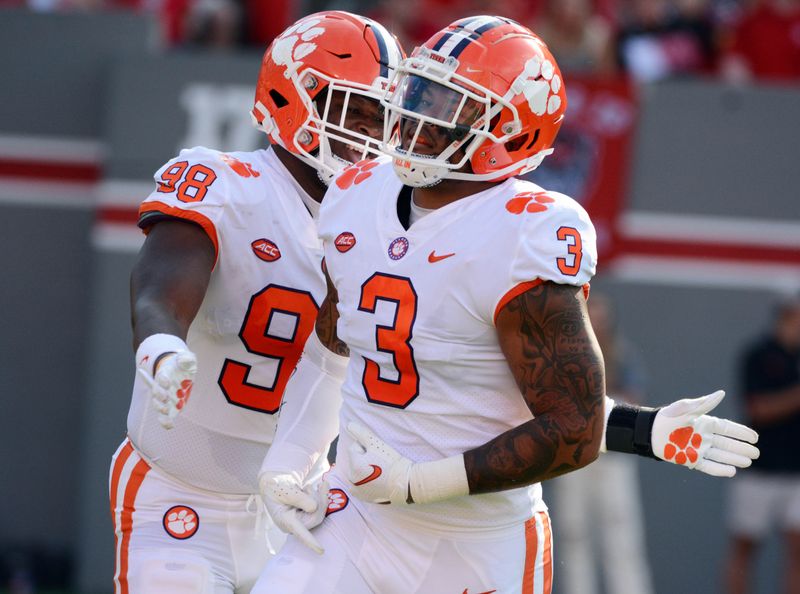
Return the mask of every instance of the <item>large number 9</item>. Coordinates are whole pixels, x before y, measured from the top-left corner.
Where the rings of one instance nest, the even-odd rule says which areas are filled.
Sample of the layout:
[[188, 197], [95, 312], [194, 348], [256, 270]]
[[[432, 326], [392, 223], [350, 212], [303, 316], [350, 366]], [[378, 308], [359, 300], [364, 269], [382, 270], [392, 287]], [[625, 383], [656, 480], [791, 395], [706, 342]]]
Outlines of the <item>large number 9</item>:
[[[279, 410], [286, 385], [301, 356], [304, 345], [314, 326], [318, 311], [318, 306], [310, 293], [275, 285], [270, 285], [252, 296], [239, 336], [249, 352], [279, 361], [272, 386], [266, 387], [247, 382], [252, 366], [229, 359], [225, 360], [218, 382], [226, 398], [232, 404], [257, 411], [273, 414]], [[276, 315], [287, 316], [295, 319], [292, 336], [280, 336], [274, 333], [273, 325]]]

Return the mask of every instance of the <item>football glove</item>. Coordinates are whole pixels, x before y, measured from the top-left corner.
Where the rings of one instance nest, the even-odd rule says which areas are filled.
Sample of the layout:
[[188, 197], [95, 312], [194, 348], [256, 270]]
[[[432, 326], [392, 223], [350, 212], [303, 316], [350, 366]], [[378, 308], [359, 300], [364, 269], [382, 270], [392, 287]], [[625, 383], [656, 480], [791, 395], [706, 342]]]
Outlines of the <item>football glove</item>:
[[[176, 417], [186, 404], [191, 393], [197, 370], [197, 358], [180, 338], [171, 335], [157, 334], [144, 340], [137, 351], [137, 372], [150, 390], [152, 405], [158, 413], [158, 420], [165, 429], [172, 429]], [[153, 372], [150, 371], [155, 363], [157, 365]]]
[[735, 475], [737, 468], [748, 468], [760, 452], [754, 445], [758, 439], [758, 434], [747, 426], [725, 419], [718, 418], [707, 414], [719, 404], [725, 395], [724, 391], [720, 390], [711, 394], [697, 398], [680, 400], [658, 410], [653, 423], [651, 436], [653, 452], [660, 459], [715, 476], [730, 477]]
[[284, 532], [295, 536], [306, 546], [318, 554], [323, 554], [324, 549], [310, 531], [324, 520], [327, 511], [329, 485], [324, 479], [303, 489], [296, 476], [290, 473], [264, 472], [259, 476], [259, 486], [266, 507], [274, 523]]
[[405, 504], [410, 503], [428, 503], [469, 494], [469, 490], [463, 456], [459, 455], [434, 461], [415, 463], [403, 456], [365, 427], [355, 422], [350, 422], [346, 428], [353, 441], [347, 449], [349, 459], [347, 464], [349, 480], [352, 484], [351, 493], [362, 500], [375, 503]]

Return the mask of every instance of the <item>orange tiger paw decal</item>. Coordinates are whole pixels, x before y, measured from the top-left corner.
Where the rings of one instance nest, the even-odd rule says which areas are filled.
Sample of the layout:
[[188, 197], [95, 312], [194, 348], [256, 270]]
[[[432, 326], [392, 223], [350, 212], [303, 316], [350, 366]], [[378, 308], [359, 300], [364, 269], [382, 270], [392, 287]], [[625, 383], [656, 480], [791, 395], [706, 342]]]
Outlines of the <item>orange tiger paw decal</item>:
[[184, 379], [181, 383], [179, 388], [176, 393], [178, 397], [178, 402], [176, 406], [177, 410], [182, 410], [188, 400], [192, 390], [193, 386], [193, 381], [188, 379]]
[[695, 433], [691, 425], [674, 430], [669, 436], [669, 442], [664, 448], [664, 460], [674, 460], [675, 464], [684, 465], [688, 462], [696, 463], [698, 459], [698, 454], [697, 450], [702, 443], [702, 437], [699, 433]]
[[377, 162], [370, 160], [363, 160], [346, 168], [341, 175], [337, 178], [335, 183], [340, 189], [345, 190], [364, 181], [371, 176], [370, 170], [377, 166]]
[[252, 163], [241, 161], [230, 155], [222, 153], [219, 157], [234, 170], [239, 176], [247, 178], [248, 177], [260, 177], [260, 172], [253, 168]]
[[514, 214], [521, 214], [526, 211], [530, 213], [543, 212], [547, 210], [549, 204], [556, 201], [545, 192], [529, 192], [521, 192], [507, 202], [505, 206], [508, 211]]

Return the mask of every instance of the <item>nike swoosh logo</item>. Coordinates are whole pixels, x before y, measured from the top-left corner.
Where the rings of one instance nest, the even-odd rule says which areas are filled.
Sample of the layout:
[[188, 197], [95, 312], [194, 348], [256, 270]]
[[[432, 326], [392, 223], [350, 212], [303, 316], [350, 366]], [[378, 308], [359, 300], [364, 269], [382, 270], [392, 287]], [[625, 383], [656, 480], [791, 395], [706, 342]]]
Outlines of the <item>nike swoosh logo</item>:
[[353, 484], [356, 486], [360, 486], [376, 479], [382, 475], [382, 470], [379, 466], [375, 465], [370, 465], [373, 469], [372, 473], [363, 479]]
[[[490, 590], [492, 591], [488, 591], [480, 593], [478, 594], [492, 594], [498, 591], [496, 590]], [[468, 589], [467, 587], [462, 594], [469, 594]]]
[[429, 263], [435, 263], [455, 255], [455, 253], [452, 253], [440, 255], [436, 255], [434, 250], [429, 254], [428, 259]]

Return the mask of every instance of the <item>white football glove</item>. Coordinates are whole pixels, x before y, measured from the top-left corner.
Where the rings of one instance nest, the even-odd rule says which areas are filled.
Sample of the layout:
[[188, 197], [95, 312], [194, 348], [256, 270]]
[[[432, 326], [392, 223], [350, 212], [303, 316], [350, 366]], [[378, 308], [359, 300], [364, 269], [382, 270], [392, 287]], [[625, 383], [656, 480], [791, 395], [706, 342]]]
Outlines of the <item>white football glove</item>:
[[350, 492], [362, 500], [375, 503], [405, 504], [410, 503], [425, 504], [468, 495], [469, 489], [463, 455], [459, 454], [438, 460], [414, 463], [402, 455], [367, 428], [355, 422], [350, 422], [346, 428], [353, 440], [348, 449], [348, 478], [352, 484]]
[[186, 404], [193, 388], [193, 384], [197, 371], [197, 360], [195, 354], [188, 350], [182, 350], [165, 355], [160, 361], [154, 377], [143, 367], [139, 366], [137, 371], [150, 389], [152, 398], [152, 405], [159, 414], [157, 419], [165, 429], [172, 429], [174, 425], [174, 419]]
[[349, 465], [348, 478], [352, 484], [351, 493], [363, 501], [378, 503], [406, 504], [408, 501], [412, 461], [404, 457], [378, 437], [369, 429], [355, 422], [350, 422], [346, 428], [353, 440], [348, 449], [349, 457]]
[[259, 476], [259, 484], [264, 503], [274, 523], [285, 533], [292, 534], [313, 551], [321, 555], [324, 549], [310, 531], [324, 520], [327, 511], [329, 485], [324, 479], [303, 489], [294, 474], [267, 471]]
[[659, 410], [653, 422], [651, 437], [653, 452], [660, 459], [715, 476], [730, 477], [735, 475], [737, 468], [748, 468], [754, 459], [758, 458], [760, 451], [753, 445], [758, 439], [758, 433], [746, 426], [726, 419], [722, 419], [706, 414], [718, 405], [725, 395], [723, 390], [702, 397], [679, 400]]

